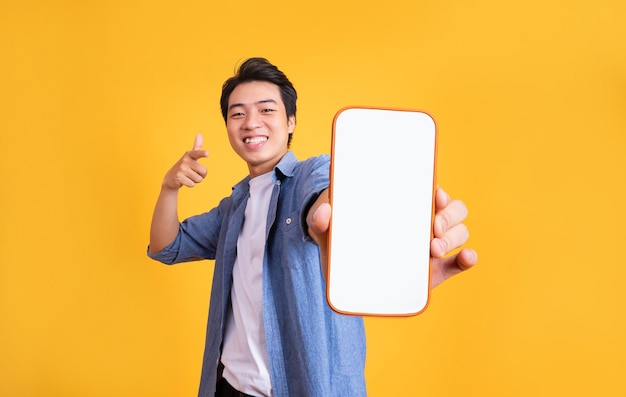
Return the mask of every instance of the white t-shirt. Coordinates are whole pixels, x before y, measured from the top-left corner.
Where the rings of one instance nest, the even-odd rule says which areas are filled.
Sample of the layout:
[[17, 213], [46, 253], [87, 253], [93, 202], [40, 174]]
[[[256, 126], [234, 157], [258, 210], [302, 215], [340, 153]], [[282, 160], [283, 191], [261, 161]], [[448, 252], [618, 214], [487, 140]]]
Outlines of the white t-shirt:
[[244, 223], [237, 242], [237, 256], [233, 270], [233, 283], [231, 291], [231, 308], [227, 319], [221, 360], [225, 367], [223, 375], [234, 388], [241, 392], [257, 396], [272, 396], [272, 392], [263, 320], [262, 303], [262, 284], [263, 266], [266, 238], [267, 215], [273, 186], [272, 171], [249, 180], [250, 196], [246, 205]]

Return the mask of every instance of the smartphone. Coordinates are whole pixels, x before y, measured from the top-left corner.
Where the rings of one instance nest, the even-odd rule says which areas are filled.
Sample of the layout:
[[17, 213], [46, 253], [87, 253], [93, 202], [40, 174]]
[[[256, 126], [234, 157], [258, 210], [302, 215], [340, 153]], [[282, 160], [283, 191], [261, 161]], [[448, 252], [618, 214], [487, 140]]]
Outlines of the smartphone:
[[430, 245], [434, 212], [434, 196], [436, 188], [436, 158], [437, 144], [436, 127], [433, 118], [426, 113], [412, 110], [354, 107], [340, 109], [333, 121], [329, 196], [332, 209], [329, 237], [327, 288], [327, 299], [330, 306], [339, 313], [353, 315], [392, 316], [413, 316], [426, 309], [430, 294], [430, 270], [431, 266]]

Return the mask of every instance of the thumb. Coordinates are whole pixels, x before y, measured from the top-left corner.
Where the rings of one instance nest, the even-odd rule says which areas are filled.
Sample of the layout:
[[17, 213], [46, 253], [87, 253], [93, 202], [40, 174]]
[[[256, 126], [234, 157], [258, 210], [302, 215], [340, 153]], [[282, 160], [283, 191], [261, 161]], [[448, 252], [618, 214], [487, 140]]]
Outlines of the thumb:
[[328, 269], [328, 232], [331, 214], [331, 208], [330, 204], [326, 202], [318, 205], [312, 212], [307, 220], [309, 236], [317, 243], [319, 248], [321, 269], [324, 279], [327, 279]]
[[203, 142], [203, 135], [200, 133], [198, 133], [195, 138], [194, 143], [193, 150], [202, 150]]
[[331, 212], [331, 208], [330, 204], [326, 203], [322, 203], [317, 206], [317, 208], [313, 208], [311, 215], [307, 221], [309, 233], [314, 240], [319, 245], [325, 245], [326, 241], [326, 234], [328, 230], [330, 222]]
[[193, 149], [189, 152], [187, 153], [193, 160], [197, 160], [201, 158], [209, 156], [208, 155], [208, 151], [202, 149], [203, 143], [203, 135], [199, 133], [195, 137]]

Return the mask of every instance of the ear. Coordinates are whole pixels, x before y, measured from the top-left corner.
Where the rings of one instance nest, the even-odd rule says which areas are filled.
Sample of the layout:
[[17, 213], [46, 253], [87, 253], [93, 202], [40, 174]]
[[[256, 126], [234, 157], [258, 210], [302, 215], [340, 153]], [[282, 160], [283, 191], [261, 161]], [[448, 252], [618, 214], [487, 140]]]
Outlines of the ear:
[[289, 134], [293, 133], [295, 129], [296, 124], [296, 120], [295, 115], [292, 115], [288, 117], [288, 128]]

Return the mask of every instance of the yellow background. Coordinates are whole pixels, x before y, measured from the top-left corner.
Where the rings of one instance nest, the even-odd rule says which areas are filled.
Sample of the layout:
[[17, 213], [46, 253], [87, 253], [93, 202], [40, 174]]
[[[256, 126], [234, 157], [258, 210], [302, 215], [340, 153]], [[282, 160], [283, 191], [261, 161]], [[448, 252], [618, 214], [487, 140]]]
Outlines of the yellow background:
[[368, 343], [367, 379], [370, 396], [625, 396], [626, 348], [624, 234], [626, 219], [626, 3], [620, 0], [574, 1], [338, 1], [54, 1], [2, 0], [0, 7], [0, 319], [0, 396], [193, 396], [197, 392], [212, 271], [209, 261], [167, 268], [145, 257], [151, 211], [164, 173], [192, 145], [195, 132], [203, 132], [211, 157], [205, 161], [211, 172], [204, 184], [181, 193], [181, 217], [197, 213], [214, 205], [247, 170], [228, 145], [218, 103], [221, 84], [243, 57], [266, 56], [288, 74], [300, 94], [298, 122], [293, 148], [300, 158], [329, 151], [332, 116], [348, 104], [423, 109], [435, 117], [439, 130], [438, 183], [469, 206], [470, 245], [480, 251], [480, 266], [438, 287], [425, 314], [407, 319], [367, 319]]

